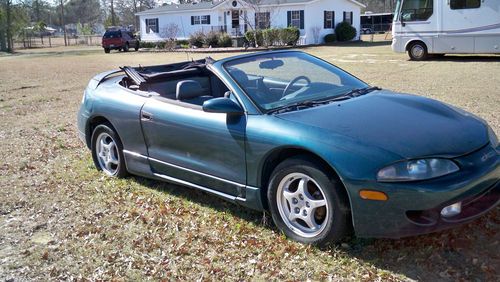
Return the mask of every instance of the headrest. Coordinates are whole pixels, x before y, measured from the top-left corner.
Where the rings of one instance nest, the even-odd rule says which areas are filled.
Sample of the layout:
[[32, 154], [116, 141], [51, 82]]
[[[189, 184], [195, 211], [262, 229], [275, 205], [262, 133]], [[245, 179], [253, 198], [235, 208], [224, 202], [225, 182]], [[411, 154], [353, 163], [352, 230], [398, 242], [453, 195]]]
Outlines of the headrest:
[[176, 88], [176, 99], [179, 100], [183, 100], [190, 99], [205, 95], [205, 92], [200, 83], [196, 81], [192, 80], [185, 80], [177, 83]]
[[247, 74], [243, 71], [237, 68], [233, 68], [235, 67], [228, 69], [229, 72], [234, 79], [235, 80], [241, 85], [244, 86], [248, 86], [249, 82], [249, 80]]

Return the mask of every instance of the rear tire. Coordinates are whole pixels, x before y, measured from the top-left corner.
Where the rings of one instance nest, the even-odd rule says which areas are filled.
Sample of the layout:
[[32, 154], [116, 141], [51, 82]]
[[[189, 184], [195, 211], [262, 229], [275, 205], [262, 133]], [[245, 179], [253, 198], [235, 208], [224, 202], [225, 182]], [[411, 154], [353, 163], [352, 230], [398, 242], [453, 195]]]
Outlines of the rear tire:
[[123, 151], [123, 147], [119, 137], [110, 124], [105, 123], [97, 126], [93, 131], [91, 142], [92, 157], [97, 169], [101, 170], [110, 176], [121, 178], [128, 175], [124, 159]]
[[411, 45], [408, 49], [408, 53], [411, 60], [418, 61], [422, 61], [427, 59], [428, 58], [428, 54], [427, 47], [423, 42], [415, 42], [411, 44]]
[[110, 53], [110, 49], [108, 48], [104, 48], [104, 52], [106, 53]]
[[349, 208], [347, 197], [340, 182], [324, 168], [317, 165], [315, 161], [305, 156], [299, 156], [285, 160], [275, 168], [272, 174], [267, 194], [269, 207], [274, 223], [286, 236], [298, 242], [320, 246], [324, 246], [341, 241], [348, 235], [350, 229]]

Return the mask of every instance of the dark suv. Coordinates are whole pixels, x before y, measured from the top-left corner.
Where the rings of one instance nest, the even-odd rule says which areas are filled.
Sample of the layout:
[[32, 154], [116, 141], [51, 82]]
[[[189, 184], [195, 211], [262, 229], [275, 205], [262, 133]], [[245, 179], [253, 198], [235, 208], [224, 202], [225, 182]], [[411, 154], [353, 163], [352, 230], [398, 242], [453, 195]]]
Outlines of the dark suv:
[[135, 36], [132, 32], [124, 30], [107, 30], [103, 36], [102, 41], [102, 46], [104, 49], [105, 53], [109, 53], [111, 49], [122, 50], [126, 52], [131, 48], [133, 48], [137, 51], [139, 49], [140, 43], [139, 39]]

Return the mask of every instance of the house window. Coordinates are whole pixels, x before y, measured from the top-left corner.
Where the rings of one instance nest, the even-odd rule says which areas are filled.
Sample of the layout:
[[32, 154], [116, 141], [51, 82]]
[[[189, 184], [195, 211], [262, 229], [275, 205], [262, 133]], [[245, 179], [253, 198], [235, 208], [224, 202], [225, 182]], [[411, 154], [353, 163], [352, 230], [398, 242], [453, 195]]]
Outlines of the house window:
[[256, 21], [255, 25], [257, 29], [265, 29], [270, 28], [270, 12], [257, 12], [255, 15], [255, 21]]
[[457, 9], [469, 9], [480, 8], [481, 4], [481, 0], [451, 0], [450, 3], [450, 8], [454, 10]]
[[157, 33], [159, 32], [158, 19], [159, 18], [155, 18], [151, 19], [145, 19], [146, 29], [146, 33]]
[[343, 12], [343, 21], [348, 23], [352, 25], [353, 23], [353, 12]]
[[294, 11], [288, 11], [287, 14], [287, 26], [291, 26], [296, 27], [300, 29], [304, 29], [304, 10], [296, 10]]
[[210, 15], [204, 15], [200, 16], [191, 16], [191, 25], [198, 25], [202, 24], [206, 25], [210, 24]]
[[334, 24], [335, 12], [333, 11], [324, 11], [324, 28], [327, 29], [332, 29], [334, 28]]

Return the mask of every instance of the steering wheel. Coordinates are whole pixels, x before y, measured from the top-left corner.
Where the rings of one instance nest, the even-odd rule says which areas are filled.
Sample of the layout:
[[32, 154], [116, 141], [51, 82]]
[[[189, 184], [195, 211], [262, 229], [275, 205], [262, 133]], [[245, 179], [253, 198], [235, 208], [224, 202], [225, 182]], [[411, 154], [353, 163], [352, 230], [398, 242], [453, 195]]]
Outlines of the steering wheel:
[[307, 77], [302, 75], [300, 76], [299, 76], [290, 81], [285, 88], [282, 94], [282, 98], [286, 96], [290, 88], [297, 82], [301, 80], [306, 80], [307, 82], [307, 87], [310, 83], [311, 85], [311, 80]]

